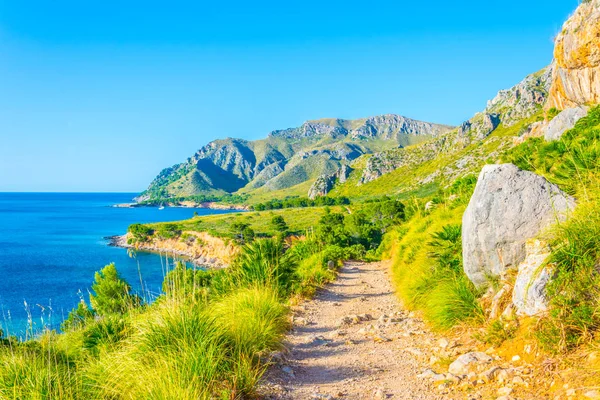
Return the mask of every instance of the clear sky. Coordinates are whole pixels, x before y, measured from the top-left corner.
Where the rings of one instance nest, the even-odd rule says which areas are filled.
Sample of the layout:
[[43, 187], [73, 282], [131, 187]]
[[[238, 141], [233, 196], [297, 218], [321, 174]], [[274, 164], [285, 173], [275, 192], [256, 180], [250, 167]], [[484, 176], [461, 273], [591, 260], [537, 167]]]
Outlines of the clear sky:
[[94, 1], [0, 0], [0, 191], [141, 191], [162, 168], [182, 161], [211, 140], [224, 137], [263, 138], [270, 131], [299, 125], [306, 120], [326, 117], [353, 118], [392, 113], [433, 122], [458, 124], [483, 108], [499, 89], [509, 87], [551, 62], [554, 37], [578, 0], [431, 1], [257, 1]]

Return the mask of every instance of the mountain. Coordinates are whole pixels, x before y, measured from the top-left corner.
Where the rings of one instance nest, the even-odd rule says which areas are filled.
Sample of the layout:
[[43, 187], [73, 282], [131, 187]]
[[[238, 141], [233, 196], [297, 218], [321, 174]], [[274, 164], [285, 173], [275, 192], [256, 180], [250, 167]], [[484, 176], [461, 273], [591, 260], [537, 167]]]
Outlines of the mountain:
[[253, 141], [230, 138], [211, 142], [202, 148], [184, 162], [162, 170], [139, 199], [174, 197], [207, 194], [221, 195], [226, 193], [281, 190], [312, 182], [321, 175], [333, 173], [344, 165], [366, 154], [420, 143], [440, 136], [450, 131], [453, 127], [414, 120], [398, 115], [390, 114], [355, 120], [327, 119], [308, 121], [299, 127], [273, 131], [264, 139]]
[[[600, 0], [587, 0], [581, 4], [564, 25], [556, 40], [553, 61], [550, 66], [528, 76], [515, 86], [498, 92], [482, 110], [456, 128], [414, 120], [397, 115], [384, 115], [356, 120], [324, 119], [305, 122], [299, 127], [273, 131], [265, 139], [254, 141], [235, 139], [216, 140], [203, 147], [185, 162], [162, 170], [139, 199], [146, 199], [209, 194], [220, 195], [228, 193], [248, 194], [251, 202], [294, 195], [314, 197], [330, 194], [363, 197], [407, 193], [416, 190], [428, 190], [447, 185], [457, 178], [477, 172], [485, 163], [499, 159], [507, 150], [527, 137], [549, 135], [549, 131], [575, 122], [574, 115], [578, 118], [588, 112], [572, 109], [600, 102]], [[551, 123], [553, 119], [562, 109], [566, 111]]]

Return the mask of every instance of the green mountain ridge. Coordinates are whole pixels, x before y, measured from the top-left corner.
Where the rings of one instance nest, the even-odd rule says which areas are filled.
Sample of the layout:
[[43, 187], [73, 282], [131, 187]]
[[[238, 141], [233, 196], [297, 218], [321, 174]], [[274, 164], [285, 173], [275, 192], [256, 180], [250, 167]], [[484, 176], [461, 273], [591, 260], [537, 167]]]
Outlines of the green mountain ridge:
[[[483, 110], [458, 127], [429, 123], [391, 114], [353, 120], [335, 119], [321, 119], [308, 121], [298, 127], [272, 131], [266, 138], [253, 141], [231, 138], [215, 140], [207, 144], [184, 162], [162, 170], [137, 200], [174, 198], [201, 195], [245, 194], [251, 203], [273, 198], [296, 196], [314, 197], [337, 193], [361, 197], [371, 191], [364, 188], [389, 188], [389, 179], [395, 182], [394, 192], [407, 192], [422, 184], [438, 185], [474, 171], [487, 159], [499, 156], [499, 149], [510, 147], [511, 138], [520, 134], [535, 120], [528, 120], [540, 113], [547, 100], [551, 82], [553, 67], [549, 66], [527, 77], [512, 88], [499, 91]], [[397, 179], [398, 170], [412, 171], [402, 179]], [[383, 189], [372, 191], [380, 194], [387, 194]], [[427, 168], [425, 164], [436, 161], [434, 166]]]
[[247, 193], [280, 190], [314, 182], [320, 175], [333, 173], [342, 166], [366, 154], [412, 145], [443, 135], [453, 129], [449, 126], [419, 121], [397, 115], [388, 114], [359, 120], [326, 119], [307, 121], [299, 127], [273, 131], [264, 139], [253, 141], [231, 138], [216, 140], [209, 143], [184, 162], [162, 170], [139, 199], [179, 197], [203, 194]]

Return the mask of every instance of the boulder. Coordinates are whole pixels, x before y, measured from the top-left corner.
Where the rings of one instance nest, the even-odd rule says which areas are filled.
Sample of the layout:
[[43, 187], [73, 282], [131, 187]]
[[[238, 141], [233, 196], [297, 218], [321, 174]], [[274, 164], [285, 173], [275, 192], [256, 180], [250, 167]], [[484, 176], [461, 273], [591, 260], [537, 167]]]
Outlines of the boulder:
[[550, 254], [550, 249], [545, 242], [534, 239], [526, 241], [526, 258], [518, 265], [518, 274], [514, 285], [512, 301], [515, 306], [518, 315], [526, 315], [531, 316], [541, 314], [547, 310], [546, 286], [551, 277], [551, 269], [547, 267], [542, 266]]
[[563, 111], [550, 121], [544, 132], [545, 141], [550, 141], [559, 140], [565, 132], [573, 128], [578, 120], [586, 116], [588, 112], [588, 108], [583, 106], [570, 108]]
[[479, 287], [485, 284], [488, 278], [501, 276], [509, 268], [515, 268], [526, 257], [525, 242], [529, 239], [535, 237], [544, 229], [565, 217], [565, 213], [574, 207], [574, 199], [563, 192], [556, 186], [537, 174], [521, 170], [513, 164], [485, 165], [479, 176], [476, 188], [462, 219], [462, 238], [464, 271], [472, 282]]

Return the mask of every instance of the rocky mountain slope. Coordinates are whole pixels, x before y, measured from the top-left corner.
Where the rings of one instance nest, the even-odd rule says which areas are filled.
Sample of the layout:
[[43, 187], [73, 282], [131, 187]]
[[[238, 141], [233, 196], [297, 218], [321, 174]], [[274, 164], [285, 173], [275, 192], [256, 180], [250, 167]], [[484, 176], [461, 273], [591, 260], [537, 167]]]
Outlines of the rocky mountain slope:
[[547, 106], [561, 109], [570, 108], [578, 105], [600, 102], [600, 0], [588, 0], [583, 2], [563, 26], [561, 33], [556, 38], [554, 54], [556, 66], [552, 78], [551, 96]]
[[201, 194], [222, 194], [243, 191], [284, 189], [316, 179], [319, 175], [332, 173], [342, 166], [363, 155], [378, 151], [410, 145], [443, 135], [452, 127], [419, 121], [397, 115], [382, 115], [358, 120], [326, 119], [306, 122], [299, 127], [271, 132], [266, 139], [251, 141], [230, 138], [211, 142], [203, 147], [185, 162], [163, 170], [152, 182], [142, 198], [182, 196]]

